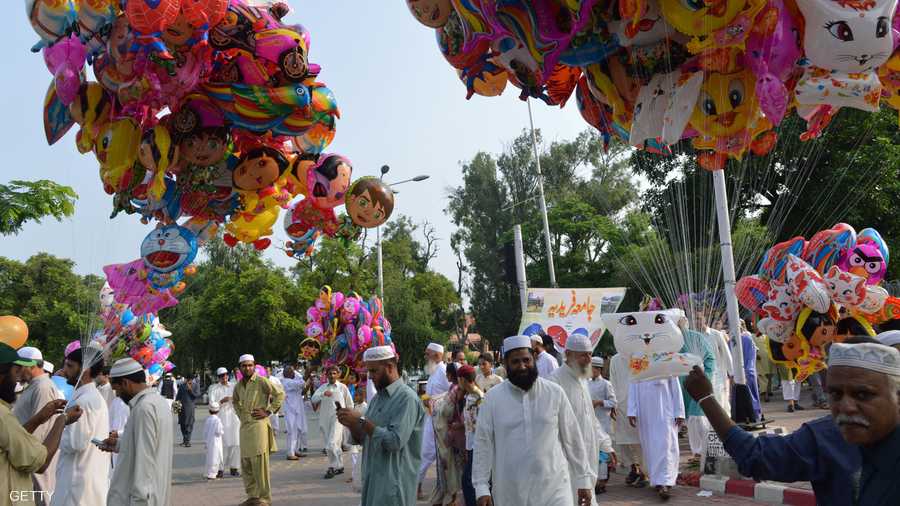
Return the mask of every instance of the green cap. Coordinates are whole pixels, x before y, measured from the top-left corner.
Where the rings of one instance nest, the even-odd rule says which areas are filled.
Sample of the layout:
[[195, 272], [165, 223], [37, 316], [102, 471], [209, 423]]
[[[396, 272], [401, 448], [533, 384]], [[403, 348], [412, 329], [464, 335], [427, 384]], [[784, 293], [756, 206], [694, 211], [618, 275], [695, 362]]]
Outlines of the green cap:
[[24, 366], [32, 366], [36, 365], [36, 361], [23, 359], [17, 355], [17, 351], [6, 343], [0, 343], [0, 365], [7, 364], [14, 364]]

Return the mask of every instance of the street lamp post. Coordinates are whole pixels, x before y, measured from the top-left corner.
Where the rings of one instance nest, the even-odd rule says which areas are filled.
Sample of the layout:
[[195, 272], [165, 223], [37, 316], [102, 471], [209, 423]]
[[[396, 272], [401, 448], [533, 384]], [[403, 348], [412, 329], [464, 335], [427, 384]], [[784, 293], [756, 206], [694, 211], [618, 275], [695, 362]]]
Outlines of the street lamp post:
[[[382, 245], [381, 241], [380, 224], [376, 229], [377, 263], [378, 292], [383, 305], [384, 303], [383, 269]], [[418, 182], [423, 181], [429, 178], [429, 175], [421, 175], [408, 179], [392, 183], [386, 185], [391, 188], [397, 185], [410, 182]], [[390, 171], [390, 167], [387, 165], [383, 165], [380, 170], [380, 179], [383, 181], [384, 176]]]

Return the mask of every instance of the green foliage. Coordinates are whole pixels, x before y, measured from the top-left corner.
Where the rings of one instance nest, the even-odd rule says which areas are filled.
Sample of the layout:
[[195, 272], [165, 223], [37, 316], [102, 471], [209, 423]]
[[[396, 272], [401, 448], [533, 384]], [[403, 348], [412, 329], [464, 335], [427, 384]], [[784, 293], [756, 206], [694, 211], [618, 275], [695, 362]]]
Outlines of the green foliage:
[[[340, 240], [324, 238], [311, 258], [302, 258], [287, 272], [262, 259], [259, 253], [244, 244], [229, 249], [219, 238], [209, 241], [203, 248], [207, 259], [199, 264], [196, 275], [190, 278], [177, 306], [163, 311], [160, 317], [173, 333], [176, 349], [173, 360], [182, 367], [192, 363], [197, 367], [233, 366], [240, 353], [253, 353], [259, 361], [294, 361], [307, 324], [306, 311], [318, 296], [322, 286], [329, 285], [334, 291], [355, 292], [368, 299], [377, 293], [377, 269], [375, 248], [367, 242], [347, 244]], [[425, 244], [413, 239], [419, 227], [403, 216], [398, 216], [384, 227], [383, 247], [384, 263], [385, 314], [392, 324], [392, 336], [406, 368], [421, 364], [423, 346], [430, 340], [444, 340], [453, 328], [453, 315], [460, 302], [448, 278], [427, 269], [436, 249], [433, 231], [426, 223], [424, 227]]]
[[62, 363], [62, 352], [69, 342], [79, 339], [92, 328], [96, 321], [94, 317], [99, 308], [98, 292], [104, 281], [96, 275], [81, 276], [73, 272], [74, 262], [44, 253], [39, 253], [22, 262], [0, 257], [0, 315], [17, 315], [27, 322], [29, 329], [29, 344], [42, 350], [46, 358], [58, 365]]
[[70, 216], [74, 213], [74, 202], [78, 197], [73, 189], [48, 180], [28, 181], [14, 180], [5, 185], [0, 184], [0, 235], [11, 235], [20, 231], [25, 222], [32, 221], [38, 221], [42, 218], [50, 216], [58, 220]]
[[[465, 257], [469, 279], [467, 291], [478, 331], [496, 347], [503, 337], [515, 332], [519, 326], [520, 312], [517, 291], [505, 281], [505, 270], [502, 262], [504, 245], [512, 241], [514, 224], [521, 223], [529, 286], [550, 286], [541, 218], [537, 200], [537, 179], [530, 134], [527, 130], [518, 137], [498, 157], [482, 152], [463, 165], [463, 185], [450, 189], [447, 210], [457, 228], [450, 243], [459, 258]], [[635, 233], [631, 228], [637, 218], [627, 213], [627, 207], [637, 199], [637, 192], [627, 167], [626, 147], [615, 143], [610, 153], [603, 154], [601, 140], [593, 132], [584, 132], [572, 141], [555, 142], [539, 153], [548, 209], [548, 219], [558, 284], [567, 287], [608, 286], [621, 277], [611, 252], [624, 247], [626, 239]]]

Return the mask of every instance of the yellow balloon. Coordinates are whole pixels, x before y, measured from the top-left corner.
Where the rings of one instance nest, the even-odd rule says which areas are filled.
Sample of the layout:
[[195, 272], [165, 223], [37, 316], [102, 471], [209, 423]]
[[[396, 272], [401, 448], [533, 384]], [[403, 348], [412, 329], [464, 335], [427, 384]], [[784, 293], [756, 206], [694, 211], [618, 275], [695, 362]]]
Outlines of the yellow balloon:
[[26, 342], [28, 335], [28, 328], [25, 322], [21, 319], [15, 316], [0, 316], [0, 342], [7, 344], [15, 349], [22, 347]]

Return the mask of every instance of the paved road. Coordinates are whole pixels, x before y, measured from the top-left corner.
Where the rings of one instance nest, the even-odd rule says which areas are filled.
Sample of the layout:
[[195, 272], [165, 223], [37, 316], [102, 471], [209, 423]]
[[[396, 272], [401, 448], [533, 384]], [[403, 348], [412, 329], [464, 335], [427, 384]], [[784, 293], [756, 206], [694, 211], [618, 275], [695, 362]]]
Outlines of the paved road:
[[[311, 433], [310, 444], [310, 456], [298, 461], [286, 461], [284, 452], [285, 438], [283, 433], [278, 433], [278, 445], [282, 450], [271, 456], [271, 465], [274, 505], [292, 505], [305, 504], [321, 506], [344, 506], [358, 504], [358, 496], [345, 481], [349, 477], [350, 457], [345, 453], [347, 473], [330, 480], [322, 478], [327, 467], [326, 458], [321, 452], [321, 439], [316, 430]], [[242, 481], [238, 478], [229, 478], [208, 482], [203, 475], [205, 451], [202, 441], [202, 429], [207, 413], [205, 406], [198, 406], [194, 434], [194, 445], [190, 448], [176, 447], [173, 476], [174, 504], [179, 506], [220, 505], [239, 505], [245, 498]], [[642, 490], [625, 487], [623, 474], [613, 474], [607, 493], [601, 497], [601, 504], [625, 505], [640, 504], [654, 504], [658, 502], [653, 491], [646, 489]], [[745, 505], [758, 504], [751, 500], [732, 496], [726, 497], [696, 497], [699, 489], [691, 487], [678, 487], [668, 504], [699, 506], [709, 504]], [[823, 415], [825, 411], [811, 410], [790, 414], [786, 413], [784, 403], [776, 400], [763, 405], [768, 417], [776, 419], [776, 424], [793, 430], [806, 420]], [[308, 413], [310, 429], [317, 428], [317, 422], [313, 413]], [[180, 434], [176, 426], [176, 440], [180, 441]], [[429, 479], [433, 481], [433, 470]], [[687, 444], [683, 439], [682, 448]]]

